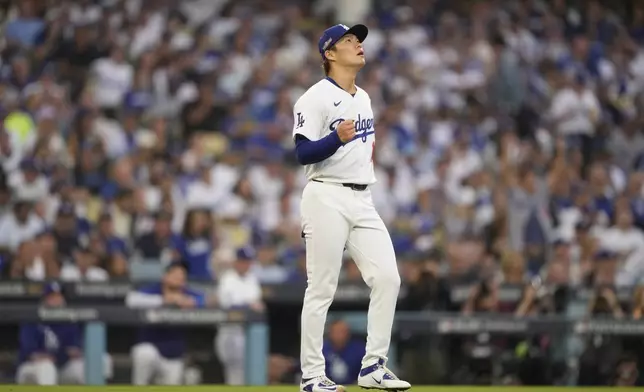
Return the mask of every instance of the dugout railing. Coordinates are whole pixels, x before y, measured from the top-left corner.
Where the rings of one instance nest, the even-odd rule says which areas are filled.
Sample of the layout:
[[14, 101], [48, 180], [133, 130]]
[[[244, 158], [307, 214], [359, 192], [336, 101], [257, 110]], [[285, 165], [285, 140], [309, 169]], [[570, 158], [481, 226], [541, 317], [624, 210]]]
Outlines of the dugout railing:
[[[153, 309], [147, 310], [129, 309], [123, 306], [93, 306], [54, 308], [47, 308], [26, 304], [0, 305], [0, 323], [16, 324], [26, 322], [61, 323], [81, 323], [85, 325], [84, 343], [87, 383], [91, 385], [101, 385], [105, 383], [102, 372], [102, 359], [106, 349], [106, 325], [172, 325], [199, 328], [210, 328], [227, 322], [246, 325], [247, 343], [246, 364], [247, 385], [267, 385], [267, 366], [269, 351], [269, 329], [263, 314], [254, 312], [217, 310], [213, 309], [186, 310], [176, 309]], [[516, 317], [512, 315], [486, 314], [467, 316], [458, 314], [419, 312], [399, 312], [396, 316], [395, 335], [405, 334], [438, 336], [469, 335], [484, 333], [504, 335], [517, 335], [546, 334], [562, 337], [561, 341], [574, 341], [573, 337], [591, 334], [630, 336], [644, 336], [644, 321], [634, 320], [600, 319], [584, 317], [560, 316]], [[365, 312], [333, 312], [329, 317], [345, 319], [355, 332], [365, 333], [367, 321]], [[393, 345], [391, 358], [396, 358], [396, 346]]]

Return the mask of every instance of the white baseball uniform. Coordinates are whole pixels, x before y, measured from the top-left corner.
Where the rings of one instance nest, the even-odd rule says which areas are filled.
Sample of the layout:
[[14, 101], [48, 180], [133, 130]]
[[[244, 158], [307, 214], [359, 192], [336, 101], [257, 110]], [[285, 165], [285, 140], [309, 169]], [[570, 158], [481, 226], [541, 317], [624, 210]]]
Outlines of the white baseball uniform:
[[[245, 385], [246, 337], [243, 325], [220, 325], [215, 342], [215, 348], [218, 356], [224, 368], [226, 383], [230, 385]], [[220, 306], [225, 309], [237, 307], [245, 307], [261, 301], [262, 295], [260, 283], [254, 274], [250, 271], [243, 276], [233, 269], [229, 269], [221, 276], [217, 290]]]
[[335, 131], [340, 123], [345, 120], [355, 120], [356, 138], [338, 149], [332, 156], [321, 162], [305, 166], [306, 175], [309, 181], [304, 190], [301, 204], [302, 232], [306, 242], [307, 287], [304, 299], [301, 322], [301, 360], [304, 379], [325, 375], [325, 361], [322, 353], [324, 329], [328, 310], [333, 300], [342, 266], [343, 253], [346, 248], [362, 273], [363, 278], [372, 291], [368, 314], [368, 335], [363, 366], [369, 366], [381, 359], [386, 359], [389, 346], [396, 303], [401, 283], [393, 247], [388, 231], [375, 208], [369, 188], [362, 190], [342, 185], [351, 184], [369, 185], [375, 182], [373, 155], [375, 144], [374, 117], [369, 96], [364, 90], [357, 88], [356, 94], [352, 95], [340, 87], [331, 78], [326, 78], [311, 87], [294, 105], [294, 137], [299, 134], [312, 141], [316, 141]]

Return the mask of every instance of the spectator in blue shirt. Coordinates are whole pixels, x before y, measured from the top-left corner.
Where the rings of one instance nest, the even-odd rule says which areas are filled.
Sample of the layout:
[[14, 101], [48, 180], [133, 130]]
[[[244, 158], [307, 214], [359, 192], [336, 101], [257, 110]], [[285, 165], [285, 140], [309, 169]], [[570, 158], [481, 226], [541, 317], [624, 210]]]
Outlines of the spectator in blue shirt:
[[120, 255], [123, 257], [127, 255], [127, 246], [126, 242], [115, 234], [114, 226], [111, 214], [109, 212], [105, 212], [100, 215], [98, 226], [98, 233], [105, 245], [107, 252], [111, 255]]
[[349, 326], [344, 320], [335, 320], [329, 327], [328, 336], [323, 345], [323, 351], [326, 362], [326, 371], [329, 378], [340, 384], [352, 384], [356, 382], [361, 368], [361, 361], [365, 354], [365, 345], [364, 341], [352, 338]]
[[17, 3], [19, 13], [18, 17], [13, 20], [6, 25], [5, 36], [9, 43], [14, 43], [24, 47], [30, 47], [34, 45], [38, 36], [43, 30], [45, 25], [42, 19], [37, 16], [36, 1], [22, 1]]
[[[132, 380], [133, 385], [148, 385], [154, 380], [157, 384], [166, 385], [177, 385], [182, 383], [184, 369], [183, 356], [185, 352], [185, 333], [183, 328], [146, 326], [140, 329], [139, 336], [139, 341], [131, 350], [133, 363]], [[126, 306], [134, 308], [151, 308], [169, 306], [188, 309], [206, 306], [204, 295], [186, 288], [186, 280], [187, 274], [186, 267], [180, 263], [172, 263], [167, 267], [161, 283], [155, 284], [130, 293], [126, 298]]]
[[[77, 324], [58, 324], [28, 323], [21, 325], [19, 340], [20, 345], [19, 362], [16, 378], [17, 384], [57, 385], [59, 380], [64, 384], [84, 384], [84, 363], [82, 355], [81, 335], [81, 327]], [[62, 293], [60, 285], [56, 283], [51, 283], [44, 290], [43, 305], [47, 307], [60, 307], [65, 305], [65, 299]]]
[[185, 221], [184, 227], [181, 236], [175, 239], [175, 248], [178, 258], [186, 265], [189, 278], [200, 280], [213, 280], [210, 262], [213, 247], [211, 231], [211, 224], [209, 216], [206, 211], [194, 209], [188, 212]]

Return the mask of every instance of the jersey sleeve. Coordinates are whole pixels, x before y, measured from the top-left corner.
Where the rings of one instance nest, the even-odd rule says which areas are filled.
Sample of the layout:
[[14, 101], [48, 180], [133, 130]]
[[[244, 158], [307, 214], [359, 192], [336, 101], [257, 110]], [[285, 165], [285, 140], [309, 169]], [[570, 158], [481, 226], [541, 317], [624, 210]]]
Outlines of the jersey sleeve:
[[293, 138], [297, 135], [301, 135], [312, 141], [315, 141], [321, 138], [323, 134], [324, 120], [324, 112], [323, 107], [313, 95], [305, 94], [295, 103], [293, 111], [294, 122], [293, 129]]
[[82, 348], [81, 338], [82, 332], [80, 326], [76, 324], [71, 324], [73, 325], [68, 325], [64, 332], [64, 333], [61, 337], [61, 343], [64, 348], [78, 348], [78, 349]]
[[20, 327], [19, 339], [20, 349], [22, 353], [24, 358], [27, 359], [33, 354], [46, 351], [44, 347], [42, 335], [39, 330], [35, 324], [25, 324]]
[[163, 297], [160, 286], [159, 284], [135, 290], [128, 293], [125, 299], [126, 306], [130, 308], [154, 308], [163, 306]]
[[234, 291], [234, 287], [231, 286], [229, 276], [228, 274], [224, 274], [221, 278], [218, 286], [217, 287], [217, 295], [219, 304], [223, 309], [227, 309], [231, 307], [233, 302]]

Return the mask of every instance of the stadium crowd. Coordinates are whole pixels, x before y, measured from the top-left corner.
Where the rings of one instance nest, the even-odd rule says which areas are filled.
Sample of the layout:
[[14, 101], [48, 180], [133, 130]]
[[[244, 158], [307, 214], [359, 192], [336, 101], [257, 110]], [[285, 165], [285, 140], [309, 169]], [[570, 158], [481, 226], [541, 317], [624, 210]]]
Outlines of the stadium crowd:
[[[4, 279], [104, 281], [129, 278], [138, 261], [157, 263], [159, 272], [176, 260], [186, 264], [189, 280], [217, 281], [244, 249], [253, 248], [251, 271], [261, 283], [305, 282], [304, 259], [299, 223], [299, 198], [306, 180], [292, 153], [293, 102], [323, 75], [316, 46], [321, 30], [341, 20], [331, 1], [191, 0], [22, 0], [0, 2], [3, 34], [0, 59], [0, 111], [4, 122], [0, 131], [0, 275]], [[644, 5], [634, 2], [539, 0], [503, 1], [412, 0], [376, 1], [353, 10], [371, 29], [364, 45], [368, 62], [357, 83], [370, 94], [376, 119], [377, 141], [375, 155], [378, 182], [372, 188], [373, 199], [392, 235], [409, 295], [401, 307], [407, 310], [452, 310], [448, 293], [450, 284], [477, 284], [463, 312], [565, 312], [557, 296], [544, 288], [554, 285], [575, 288], [600, 286], [593, 311], [640, 317], [643, 306], [641, 292], [631, 304], [617, 304], [613, 287], [633, 287], [644, 278], [644, 27]], [[527, 285], [523, 301], [514, 309], [503, 309], [494, 293], [501, 284]], [[359, 272], [351, 260], [346, 260], [345, 279], [359, 280]]]

